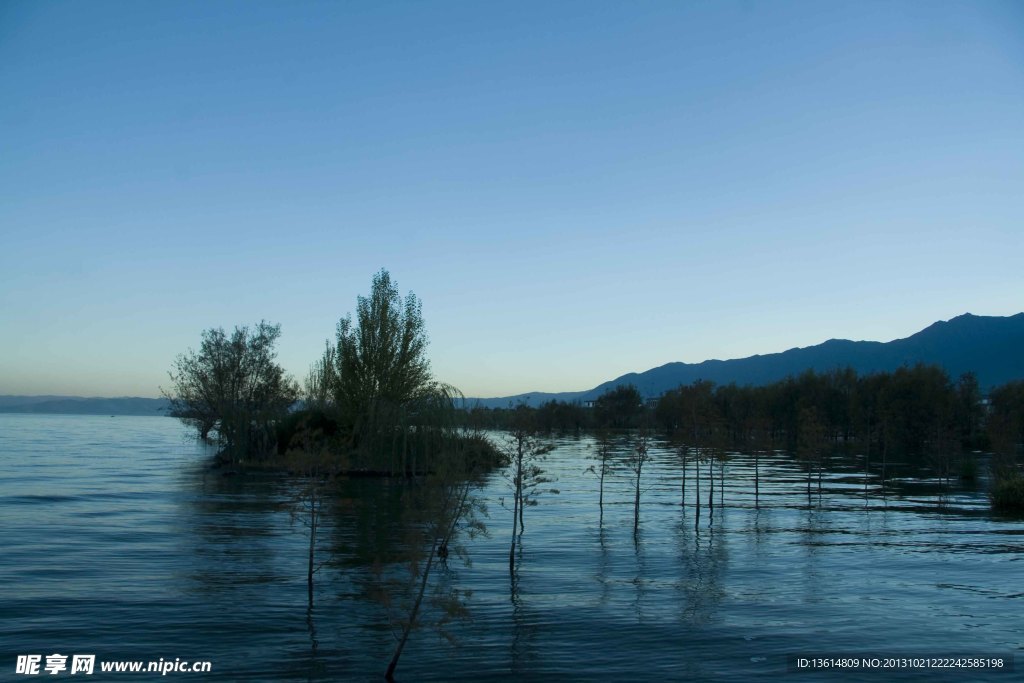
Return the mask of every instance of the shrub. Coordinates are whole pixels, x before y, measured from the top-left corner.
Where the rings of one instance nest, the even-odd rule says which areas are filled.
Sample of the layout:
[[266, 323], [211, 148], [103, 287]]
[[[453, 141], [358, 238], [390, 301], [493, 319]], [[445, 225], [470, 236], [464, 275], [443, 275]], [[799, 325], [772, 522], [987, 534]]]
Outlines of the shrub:
[[1001, 512], [1024, 512], [1024, 476], [1016, 474], [1004, 478], [996, 482], [993, 488], [991, 496], [993, 510]]
[[[337, 419], [323, 410], [314, 408], [291, 412], [277, 424], [277, 451], [279, 455], [284, 455], [290, 450], [296, 448], [309, 448], [317, 445], [322, 446], [327, 441], [338, 435], [340, 428]], [[317, 444], [307, 443], [311, 440]]]

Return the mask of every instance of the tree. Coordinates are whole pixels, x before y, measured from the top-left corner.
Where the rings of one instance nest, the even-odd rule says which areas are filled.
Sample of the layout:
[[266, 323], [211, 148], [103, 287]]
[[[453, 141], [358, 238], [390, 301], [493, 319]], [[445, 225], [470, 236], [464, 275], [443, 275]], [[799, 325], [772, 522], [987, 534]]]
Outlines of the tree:
[[310, 456], [308, 452], [300, 452], [294, 459], [292, 466], [302, 475], [303, 482], [292, 501], [292, 520], [299, 519], [308, 530], [307, 579], [308, 609], [312, 611], [314, 599], [314, 575], [320, 568], [316, 561], [317, 540], [322, 519], [324, 496], [324, 480], [326, 469], [321, 461], [323, 457]]
[[799, 415], [798, 456], [804, 463], [807, 473], [806, 483], [808, 499], [811, 495], [812, 475], [816, 466], [818, 473], [818, 492], [821, 493], [821, 480], [822, 452], [824, 445], [824, 428], [820, 420], [818, 410], [814, 407], [801, 407]]
[[699, 529], [701, 510], [701, 465], [704, 460], [711, 456], [699, 447], [694, 447], [694, 469], [695, 489], [694, 508], [695, 506], [694, 525], [695, 531]]
[[312, 364], [306, 378], [304, 387], [303, 396], [306, 409], [326, 409], [332, 402], [335, 379], [336, 349], [328, 340], [325, 345], [324, 355], [317, 361]]
[[641, 491], [641, 482], [642, 470], [644, 463], [648, 460], [649, 438], [644, 430], [638, 435], [636, 444], [632, 452], [629, 460], [629, 464], [635, 475], [634, 521], [633, 530], [634, 540], [637, 539], [639, 532], [639, 518]]
[[427, 341], [419, 299], [411, 292], [402, 300], [388, 272], [382, 269], [374, 276], [370, 296], [358, 297], [355, 318], [348, 314], [338, 322], [335, 345], [329, 341], [321, 359], [312, 366], [307, 381], [306, 394], [313, 404], [333, 411], [353, 450], [355, 468], [395, 473], [396, 461], [414, 463], [412, 469], [402, 469], [406, 475], [416, 475], [416, 462], [425, 467], [427, 462], [415, 456], [428, 454], [417, 442], [430, 436], [426, 431], [437, 425], [424, 424], [424, 408], [445, 404], [444, 414], [451, 416], [446, 406], [459, 394], [455, 388], [433, 381], [426, 353]]
[[[723, 422], [713, 393], [714, 383], [698, 379], [691, 385], [678, 387], [677, 392], [676, 408], [680, 411], [680, 425], [683, 431], [683, 438], [688, 440], [693, 444], [696, 488], [695, 525], [699, 524], [700, 512], [700, 467], [702, 462], [708, 462], [709, 489], [708, 498], [709, 513], [713, 514], [713, 500], [714, 490], [713, 463], [719, 457], [720, 445], [724, 437]], [[683, 464], [685, 473], [686, 458], [684, 453]]]
[[276, 356], [274, 347], [280, 335], [280, 326], [261, 321], [252, 331], [248, 326], [236, 327], [230, 337], [220, 328], [204, 330], [199, 353], [192, 350], [178, 356], [169, 374], [172, 384], [172, 391], [161, 390], [171, 406], [170, 414], [197, 428], [200, 436], [206, 438], [211, 431], [216, 431], [226, 453], [234, 459], [266, 455], [274, 444], [274, 427], [298, 398], [298, 385], [274, 360]]
[[355, 323], [349, 315], [341, 319], [337, 327], [337, 340], [333, 380], [335, 401], [344, 414], [353, 419], [371, 414], [380, 403], [401, 406], [430, 390], [433, 384], [426, 352], [427, 343], [420, 300], [410, 291], [403, 302], [387, 270], [382, 269], [374, 276], [370, 297], [358, 297]]
[[991, 410], [987, 426], [989, 436], [995, 456], [993, 460], [993, 477], [998, 479], [1018, 473], [1017, 462], [1021, 445], [1024, 441], [1024, 381], [1012, 381], [995, 388], [990, 392]]
[[981, 390], [975, 373], [968, 372], [961, 375], [956, 384], [956, 398], [955, 413], [957, 426], [959, 430], [959, 437], [963, 445], [968, 448], [974, 447], [984, 415]]
[[637, 388], [631, 385], [621, 385], [602, 394], [595, 402], [595, 410], [599, 424], [604, 427], [627, 428], [634, 426], [644, 409], [642, 396]]
[[594, 473], [598, 475], [599, 479], [599, 526], [603, 525], [603, 502], [604, 484], [606, 476], [610, 473], [611, 469], [610, 459], [612, 447], [610, 436], [607, 430], [600, 430], [598, 436], [598, 452], [597, 463], [587, 468], [586, 472]]
[[535, 496], [540, 485], [552, 481], [543, 476], [543, 471], [538, 464], [539, 460], [554, 448], [533, 438], [532, 413], [523, 407], [516, 410], [511, 432], [506, 443], [505, 448], [509, 461], [509, 470], [513, 491], [513, 532], [510, 546], [509, 559], [510, 572], [514, 571], [516, 540], [524, 531], [523, 511], [526, 506], [536, 504]]

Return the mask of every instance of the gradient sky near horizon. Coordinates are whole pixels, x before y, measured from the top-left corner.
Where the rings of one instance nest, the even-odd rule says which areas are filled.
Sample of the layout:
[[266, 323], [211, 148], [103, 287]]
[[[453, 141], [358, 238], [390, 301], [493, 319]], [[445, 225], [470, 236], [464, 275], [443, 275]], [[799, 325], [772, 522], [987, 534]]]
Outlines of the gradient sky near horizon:
[[0, 3], [0, 394], [157, 395], [176, 354], [197, 345], [202, 329], [268, 320], [282, 323], [279, 359], [299, 380], [380, 267], [422, 299], [434, 374], [474, 397], [587, 389], [619, 375], [671, 362], [742, 357], [842, 338], [890, 341], [957, 314], [1008, 315], [1024, 310], [1024, 8], [1021, 2], [257, 2], [5, 2]]

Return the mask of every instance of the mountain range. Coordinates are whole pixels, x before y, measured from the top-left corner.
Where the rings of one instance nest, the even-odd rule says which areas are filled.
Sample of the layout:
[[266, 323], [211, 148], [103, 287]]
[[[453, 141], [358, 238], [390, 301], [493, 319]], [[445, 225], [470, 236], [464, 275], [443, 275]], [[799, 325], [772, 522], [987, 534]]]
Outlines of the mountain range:
[[[466, 404], [487, 407], [504, 407], [521, 404], [536, 406], [553, 399], [563, 401], [588, 401], [619, 385], [634, 384], [645, 397], [655, 397], [682, 384], [690, 384], [698, 379], [709, 380], [718, 384], [759, 385], [774, 382], [810, 369], [820, 373], [849, 366], [860, 374], [893, 370], [918, 363], [936, 364], [944, 368], [954, 380], [965, 372], [974, 372], [983, 390], [1014, 380], [1024, 379], [1024, 312], [1008, 317], [978, 316], [967, 313], [949, 320], [937, 322], [909, 337], [888, 342], [832, 339], [817, 345], [734, 360], [709, 360], [694, 364], [674, 362], [639, 373], [628, 373], [584, 391], [553, 393], [537, 392], [494, 398], [466, 398]], [[0, 395], [0, 412], [111, 415], [166, 415], [167, 400], [129, 397], [113, 398], [90, 398], [59, 396], [18, 396]]]
[[694, 364], [674, 362], [639, 373], [628, 373], [584, 391], [555, 393], [538, 392], [488, 399], [467, 399], [468, 404], [495, 407], [523, 404], [536, 406], [553, 399], [561, 401], [589, 401], [620, 385], [634, 384], [645, 397], [656, 397], [673, 388], [702, 379], [720, 384], [763, 385], [812, 369], [818, 373], [851, 366], [859, 374], [893, 370], [918, 363], [935, 364], [944, 368], [954, 380], [965, 372], [974, 372], [983, 390], [1014, 380], [1024, 379], [1024, 312], [1008, 317], [978, 316], [968, 313], [945, 321], [940, 321], [906, 338], [885, 342], [832, 339], [817, 345], [733, 360], [709, 360]]

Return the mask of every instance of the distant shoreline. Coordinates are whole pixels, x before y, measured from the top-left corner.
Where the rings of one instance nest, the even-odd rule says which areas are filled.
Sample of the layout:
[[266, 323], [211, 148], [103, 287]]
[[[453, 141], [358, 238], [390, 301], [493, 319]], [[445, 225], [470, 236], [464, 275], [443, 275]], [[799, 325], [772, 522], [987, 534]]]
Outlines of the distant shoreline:
[[165, 417], [169, 416], [169, 405], [166, 399], [160, 399], [133, 397], [107, 398], [93, 398], [62, 396], [46, 396], [42, 397], [22, 396], [0, 396], [0, 413], [15, 414], [43, 414], [115, 416], [156, 416]]

